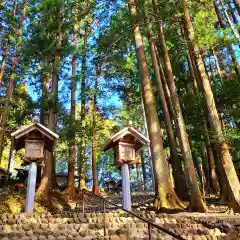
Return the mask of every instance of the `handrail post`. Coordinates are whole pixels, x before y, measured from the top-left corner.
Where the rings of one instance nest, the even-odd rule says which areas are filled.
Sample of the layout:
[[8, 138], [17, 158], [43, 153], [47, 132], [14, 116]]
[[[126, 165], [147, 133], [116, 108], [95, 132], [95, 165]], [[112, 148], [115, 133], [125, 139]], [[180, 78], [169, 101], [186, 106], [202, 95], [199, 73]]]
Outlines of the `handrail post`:
[[149, 240], [153, 239], [151, 237], [151, 226], [148, 222], [148, 230]]
[[104, 198], [103, 201], [103, 206], [104, 220], [104, 237], [108, 236], [107, 235], [106, 230], [106, 204]]
[[84, 215], [85, 211], [85, 206], [84, 193], [84, 188], [82, 191], [82, 212]]

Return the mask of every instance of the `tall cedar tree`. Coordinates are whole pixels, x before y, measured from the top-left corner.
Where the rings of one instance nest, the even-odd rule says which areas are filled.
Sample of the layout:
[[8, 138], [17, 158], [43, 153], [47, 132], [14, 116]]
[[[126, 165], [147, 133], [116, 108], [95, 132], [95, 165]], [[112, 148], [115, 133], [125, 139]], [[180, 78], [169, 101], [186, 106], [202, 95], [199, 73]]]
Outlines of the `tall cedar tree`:
[[92, 121], [92, 171], [93, 181], [93, 185], [92, 189], [93, 193], [97, 194], [99, 193], [98, 182], [97, 162], [97, 121], [96, 116], [97, 118], [97, 99], [98, 85], [99, 79], [101, 72], [101, 68], [98, 62], [96, 64], [96, 72], [95, 85], [95, 89], [93, 99]]
[[71, 99], [70, 120], [70, 126], [71, 128], [70, 132], [72, 132], [71, 137], [69, 144], [70, 152], [68, 167], [68, 192], [69, 196], [74, 197], [76, 193], [75, 188], [75, 174], [76, 160], [77, 154], [76, 135], [75, 131], [76, 111], [76, 82], [77, 78], [76, 74], [77, 54], [77, 46], [78, 24], [78, 14], [77, 5], [75, 2], [74, 11], [74, 30], [72, 42], [73, 42], [73, 46], [72, 67], [72, 71], [71, 92]]
[[85, 155], [86, 149], [86, 122], [86, 82], [87, 62], [87, 42], [88, 38], [87, 33], [87, 27], [85, 27], [84, 35], [83, 37], [82, 56], [82, 61], [81, 80], [81, 114], [80, 118], [81, 130], [80, 149], [79, 169], [80, 181], [80, 189], [84, 189], [86, 186], [85, 177], [86, 159]]
[[154, 171], [155, 185], [155, 204], [154, 204], [157, 209], [169, 209], [182, 208], [183, 206], [181, 202], [178, 198], [173, 188], [170, 178], [170, 171], [168, 167], [167, 161], [165, 159], [162, 136], [161, 135], [161, 129], [159, 124], [153, 92], [149, 72], [149, 70], [145, 54], [143, 40], [139, 25], [137, 21], [137, 12], [135, 2], [134, 0], [127, 0], [128, 5], [133, 28], [133, 33], [135, 42], [136, 50], [137, 57], [141, 75], [141, 89], [143, 98], [144, 108], [145, 110], [149, 136], [151, 144], [150, 145], [153, 164]]
[[195, 40], [195, 34], [185, 0], [180, 0], [181, 7], [183, 12], [184, 19], [184, 23], [187, 37], [189, 50], [193, 53], [193, 57], [196, 64], [201, 77], [201, 89], [206, 107], [208, 115], [208, 119], [211, 130], [213, 134], [213, 138], [217, 141], [216, 145], [218, 154], [220, 159], [220, 164], [224, 172], [225, 179], [229, 192], [231, 195], [231, 201], [229, 204], [235, 211], [239, 211], [240, 203], [240, 186], [238, 178], [233, 164], [231, 155], [229, 151], [229, 147], [223, 135], [221, 125], [216, 107], [215, 101], [209, 80], [205, 70], [204, 63], [200, 53], [200, 51]]
[[161, 101], [161, 104], [163, 112], [164, 121], [166, 128], [169, 141], [172, 161], [175, 190], [177, 194], [181, 199], [185, 199], [187, 191], [185, 182], [185, 177], [181, 175], [181, 170], [180, 172], [181, 165], [179, 156], [177, 150], [177, 148], [175, 140], [174, 133], [168, 108], [163, 88], [159, 65], [158, 62], [156, 51], [156, 46], [153, 37], [151, 26], [148, 19], [146, 17], [147, 24], [148, 38], [152, 60], [152, 63], [156, 80], [158, 93]]
[[[21, 15], [17, 33], [16, 42], [14, 47], [15, 51], [12, 57], [11, 64], [11, 74], [9, 78], [9, 83], [6, 92], [5, 104], [4, 109], [1, 116], [2, 120], [0, 124], [0, 164], [1, 162], [2, 156], [4, 148], [4, 140], [5, 130], [7, 125], [9, 112], [9, 109], [13, 93], [17, 76], [17, 68], [19, 53], [19, 47], [20, 47], [19, 43], [21, 42], [20, 40], [22, 37], [23, 26], [26, 13], [27, 5], [27, 1], [25, 0], [24, 3], [22, 13], [22, 17]], [[17, 11], [16, 10], [14, 5], [14, 7], [13, 12]], [[15, 15], [15, 13], [12, 14]]]
[[[174, 118], [176, 126], [179, 132], [180, 136], [179, 140], [184, 161], [185, 171], [187, 182], [190, 192], [190, 204], [189, 208], [193, 211], [204, 212], [206, 211], [206, 207], [202, 199], [196, 177], [195, 172], [191, 150], [188, 137], [184, 120], [179, 100], [176, 86], [174, 80], [171, 64], [165, 39], [163, 32], [162, 24], [156, 18], [158, 36], [161, 43], [162, 50], [163, 54], [163, 58], [165, 74], [171, 96], [172, 103], [174, 110]], [[157, 0], [153, 0], [153, 7], [155, 12], [155, 16], [159, 15], [158, 3]]]
[[[13, 21], [9, 23], [9, 37], [7, 39], [5, 48], [2, 56], [2, 60], [0, 72], [0, 88], [1, 88], [3, 84], [3, 80], [4, 72], [10, 48], [10, 38], [11, 34], [14, 34], [15, 29], [14, 25], [14, 21], [16, 14], [17, 7], [16, 0], [14, 0], [12, 5], [13, 7], [12, 16], [11, 21]], [[24, 18], [24, 15], [23, 16]]]

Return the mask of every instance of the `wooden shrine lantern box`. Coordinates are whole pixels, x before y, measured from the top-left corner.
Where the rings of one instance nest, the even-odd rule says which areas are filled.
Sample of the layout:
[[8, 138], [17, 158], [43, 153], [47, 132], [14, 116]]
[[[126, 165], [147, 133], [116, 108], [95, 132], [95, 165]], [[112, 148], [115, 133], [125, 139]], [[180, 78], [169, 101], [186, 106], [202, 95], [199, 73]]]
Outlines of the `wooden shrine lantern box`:
[[143, 146], [144, 145], [149, 144], [149, 140], [135, 129], [131, 127], [126, 127], [108, 139], [103, 148], [104, 152], [111, 148], [114, 149], [115, 161], [115, 165], [118, 167], [122, 165], [123, 164], [128, 164], [130, 165], [139, 163], [139, 156], [138, 152]]
[[34, 140], [28, 139], [26, 140], [25, 141], [25, 158], [28, 159], [39, 159], [44, 157], [44, 141], [42, 140]]
[[30, 163], [32, 161], [39, 163], [40, 163], [44, 160], [45, 150], [50, 151], [48, 152], [53, 152], [55, 149], [58, 137], [58, 135], [39, 123], [32, 123], [32, 124], [25, 126], [22, 127], [17, 130], [11, 134], [13, 142], [13, 148], [18, 151], [19, 150], [23, 148], [25, 148], [25, 154], [23, 159], [26, 164]]

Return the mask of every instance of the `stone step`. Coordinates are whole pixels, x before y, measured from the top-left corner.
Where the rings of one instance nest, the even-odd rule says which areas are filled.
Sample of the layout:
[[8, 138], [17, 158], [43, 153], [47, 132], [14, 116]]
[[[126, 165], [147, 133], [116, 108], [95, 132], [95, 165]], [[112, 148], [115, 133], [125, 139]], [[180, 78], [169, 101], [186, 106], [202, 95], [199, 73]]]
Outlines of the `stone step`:
[[[67, 212], [62, 214], [45, 214], [19, 215], [3, 214], [0, 218], [0, 239], [8, 238], [9, 239], [47, 239], [51, 239], [51, 236], [55, 236], [52, 239], [100, 239], [104, 237], [104, 213], [77, 213]], [[222, 232], [217, 228], [213, 229], [209, 229], [196, 221], [194, 219], [177, 217], [177, 219], [163, 214], [154, 214], [150, 212], [148, 214], [149, 220], [162, 227], [170, 231], [189, 239], [222, 239], [228, 237], [226, 233]], [[106, 230], [108, 234], [113, 239], [148, 239], [148, 225], [135, 217], [131, 217], [124, 212], [120, 211], [121, 212], [114, 212], [106, 213]], [[160, 230], [153, 228], [151, 229], [152, 239], [172, 239], [172, 238]]]

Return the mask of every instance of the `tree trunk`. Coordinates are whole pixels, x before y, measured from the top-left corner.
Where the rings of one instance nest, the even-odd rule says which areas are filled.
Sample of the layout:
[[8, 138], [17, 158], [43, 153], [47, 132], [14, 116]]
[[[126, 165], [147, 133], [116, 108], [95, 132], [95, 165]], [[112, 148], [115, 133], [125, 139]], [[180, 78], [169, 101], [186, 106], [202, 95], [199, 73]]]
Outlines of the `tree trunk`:
[[189, 51], [192, 51], [201, 77], [201, 90], [203, 94], [205, 104], [208, 116], [209, 124], [211, 130], [213, 134], [215, 140], [217, 140], [216, 146], [220, 160], [220, 164], [224, 171], [225, 179], [227, 185], [229, 190], [231, 190], [231, 205], [235, 210], [239, 210], [240, 198], [240, 186], [239, 182], [232, 160], [229, 150], [228, 144], [224, 138], [216, 107], [215, 102], [209, 80], [204, 69], [204, 64], [197, 45], [195, 39], [195, 34], [193, 28], [188, 10], [186, 4], [184, 0], [180, 0], [184, 16], [185, 29], [186, 29]]
[[96, 117], [97, 109], [97, 97], [98, 83], [101, 72], [100, 67], [97, 62], [96, 67], [96, 73], [95, 88], [95, 92], [93, 98], [93, 102], [92, 121], [92, 169], [93, 183], [93, 187], [92, 189], [93, 193], [98, 194], [99, 192], [98, 181], [97, 162], [97, 132], [96, 125], [97, 121]]
[[131, 19], [133, 26], [133, 33], [135, 41], [137, 58], [140, 69], [141, 77], [141, 86], [144, 106], [145, 110], [149, 136], [151, 144], [150, 143], [153, 164], [155, 181], [155, 207], [158, 209], [169, 209], [182, 208], [183, 205], [178, 198], [173, 188], [173, 186], [170, 180], [170, 173], [167, 162], [165, 158], [162, 136], [157, 114], [154, 96], [152, 90], [148, 66], [144, 50], [144, 46], [142, 37], [139, 25], [137, 22], [137, 12], [135, 2], [134, 0], [128, 0], [128, 5], [130, 12]]
[[85, 126], [86, 112], [86, 77], [87, 65], [86, 61], [87, 55], [86, 57], [87, 51], [87, 38], [86, 33], [87, 35], [87, 29], [85, 29], [85, 36], [83, 36], [82, 56], [82, 60], [81, 87], [81, 114], [80, 119], [81, 123], [81, 131], [80, 150], [79, 174], [80, 176], [80, 189], [82, 189], [86, 188], [85, 176], [86, 160], [85, 154], [86, 150], [86, 130]]
[[[240, 71], [238, 63], [233, 49], [232, 46], [230, 46], [227, 48], [232, 59], [232, 61], [237, 77], [239, 81], [240, 79]], [[215, 10], [218, 20], [219, 25], [222, 29], [227, 30], [227, 27], [225, 23], [223, 22], [220, 11], [218, 7], [214, 1], [214, 6]], [[225, 36], [228, 34], [224, 33]]]
[[[233, 20], [233, 22], [235, 25], [239, 25], [238, 24], [237, 16], [235, 14], [235, 10], [236, 9], [232, 8], [231, 1], [229, 1], [228, 4], [228, 8], [230, 12], [231, 16]], [[238, 34], [239, 32], [239, 27], [238, 29]]]
[[[47, 115], [46, 113], [48, 108], [47, 104], [49, 89], [50, 85], [50, 81], [49, 74], [47, 73], [42, 73], [42, 94], [41, 98], [40, 115], [40, 124], [47, 126], [47, 118], [46, 120]], [[48, 61], [46, 60], [43, 67], [45, 70], [45, 68], [48, 63]]]
[[218, 62], [219, 64], [220, 71], [220, 75], [223, 80], [227, 79], [227, 74], [225, 69], [225, 65], [224, 64], [223, 59], [220, 48], [219, 48], [215, 51], [214, 51]]
[[75, 197], [76, 192], [75, 185], [75, 175], [76, 159], [77, 155], [76, 134], [76, 129], [75, 125], [76, 117], [76, 82], [77, 78], [76, 73], [76, 68], [77, 48], [77, 44], [78, 22], [78, 12], [76, 4], [74, 7], [74, 30], [72, 42], [73, 42], [73, 46], [72, 67], [72, 71], [71, 92], [71, 105], [70, 114], [71, 112], [70, 121], [70, 125], [71, 129], [70, 130], [71, 132], [69, 149], [70, 155], [69, 154], [68, 173], [68, 193], [70, 197]]
[[49, 191], [51, 184], [51, 178], [48, 177], [51, 176], [52, 172], [51, 166], [53, 165], [48, 161], [47, 153], [48, 154], [50, 153], [46, 151], [44, 159], [44, 165], [43, 172], [42, 176], [41, 183], [37, 191], [35, 199], [40, 202], [42, 201], [46, 203], [46, 202], [50, 201], [49, 196]]
[[1, 67], [0, 74], [0, 88], [2, 87], [3, 81], [4, 70], [6, 65], [7, 58], [9, 53], [10, 44], [8, 40], [6, 47], [5, 48], [4, 54], [3, 52]]
[[173, 129], [169, 112], [163, 88], [159, 65], [158, 62], [156, 51], [156, 46], [152, 36], [152, 32], [150, 24], [148, 23], [147, 27], [148, 35], [148, 39], [150, 47], [151, 54], [153, 67], [157, 85], [158, 94], [160, 98], [164, 119], [164, 121], [170, 145], [170, 149], [172, 161], [173, 170], [173, 174], [175, 186], [175, 190], [178, 196], [181, 199], [185, 200], [186, 198], [186, 194], [187, 190], [185, 182], [185, 178], [181, 175], [181, 170], [180, 172], [181, 166], [180, 159], [178, 154], [174, 135]]
[[206, 180], [206, 185], [205, 187], [207, 192], [209, 189], [210, 183], [209, 174], [210, 170], [209, 172], [209, 162], [207, 152], [206, 145], [204, 141], [201, 141], [200, 144], [200, 148], [201, 156], [203, 160], [203, 167], [204, 173]]
[[233, 0], [235, 6], [238, 12], [239, 16], [240, 16], [240, 0]]
[[240, 40], [238, 32], [235, 28], [234, 25], [233, 25], [231, 20], [226, 9], [222, 0], [219, 0], [220, 6], [221, 4], [222, 10], [223, 12], [227, 22], [233, 34], [237, 41], [239, 41]]
[[144, 191], [147, 191], [148, 190], [147, 181], [147, 177], [146, 173], [145, 162], [144, 151], [142, 150], [140, 151], [141, 163], [142, 171], [143, 179]]
[[138, 189], [139, 192], [142, 192], [143, 189], [142, 188], [141, 171], [140, 164], [136, 164], [137, 171], [137, 175]]
[[[3, 83], [3, 77], [6, 64], [9, 52], [10, 44], [10, 39], [8, 38], [7, 40], [5, 49], [3, 54], [2, 59], [0, 74], [0, 88], [2, 87]], [[13, 6], [12, 17], [12, 21], [14, 21], [14, 18], [16, 14], [17, 7], [16, 0], [13, 0]], [[9, 33], [9, 35], [13, 34], [14, 29], [11, 24], [10, 26]]]
[[[177, 88], [176, 88], [173, 76], [171, 64], [169, 57], [164, 35], [163, 33], [162, 24], [156, 19], [157, 24], [158, 36], [162, 46], [164, 66], [166, 78], [171, 95], [171, 98], [174, 110], [174, 116], [176, 125], [179, 130], [180, 138], [179, 140], [180, 144], [185, 165], [185, 174], [187, 179], [187, 183], [190, 189], [190, 209], [193, 211], [206, 212], [206, 207], [201, 197], [201, 193], [199, 189], [196, 177], [189, 141], [180, 105], [178, 97]], [[155, 12], [155, 16], [158, 16], [159, 13], [157, 0], [153, 0], [153, 7]]]
[[[19, 51], [19, 46], [20, 45], [16, 44], [16, 49], [14, 54], [12, 58], [12, 62], [11, 73], [9, 80], [9, 84], [7, 89], [6, 92], [6, 96], [4, 109], [2, 113], [2, 120], [0, 124], [0, 165], [4, 148], [4, 141], [5, 129], [7, 125], [9, 112], [10, 105], [15, 85], [15, 81], [17, 76], [16, 72], [17, 68]], [[24, 2], [23, 11], [19, 25], [19, 28], [17, 32], [17, 39], [19, 39], [22, 37], [22, 33], [23, 25], [26, 13], [27, 3], [27, 1], [25, 0]]]

